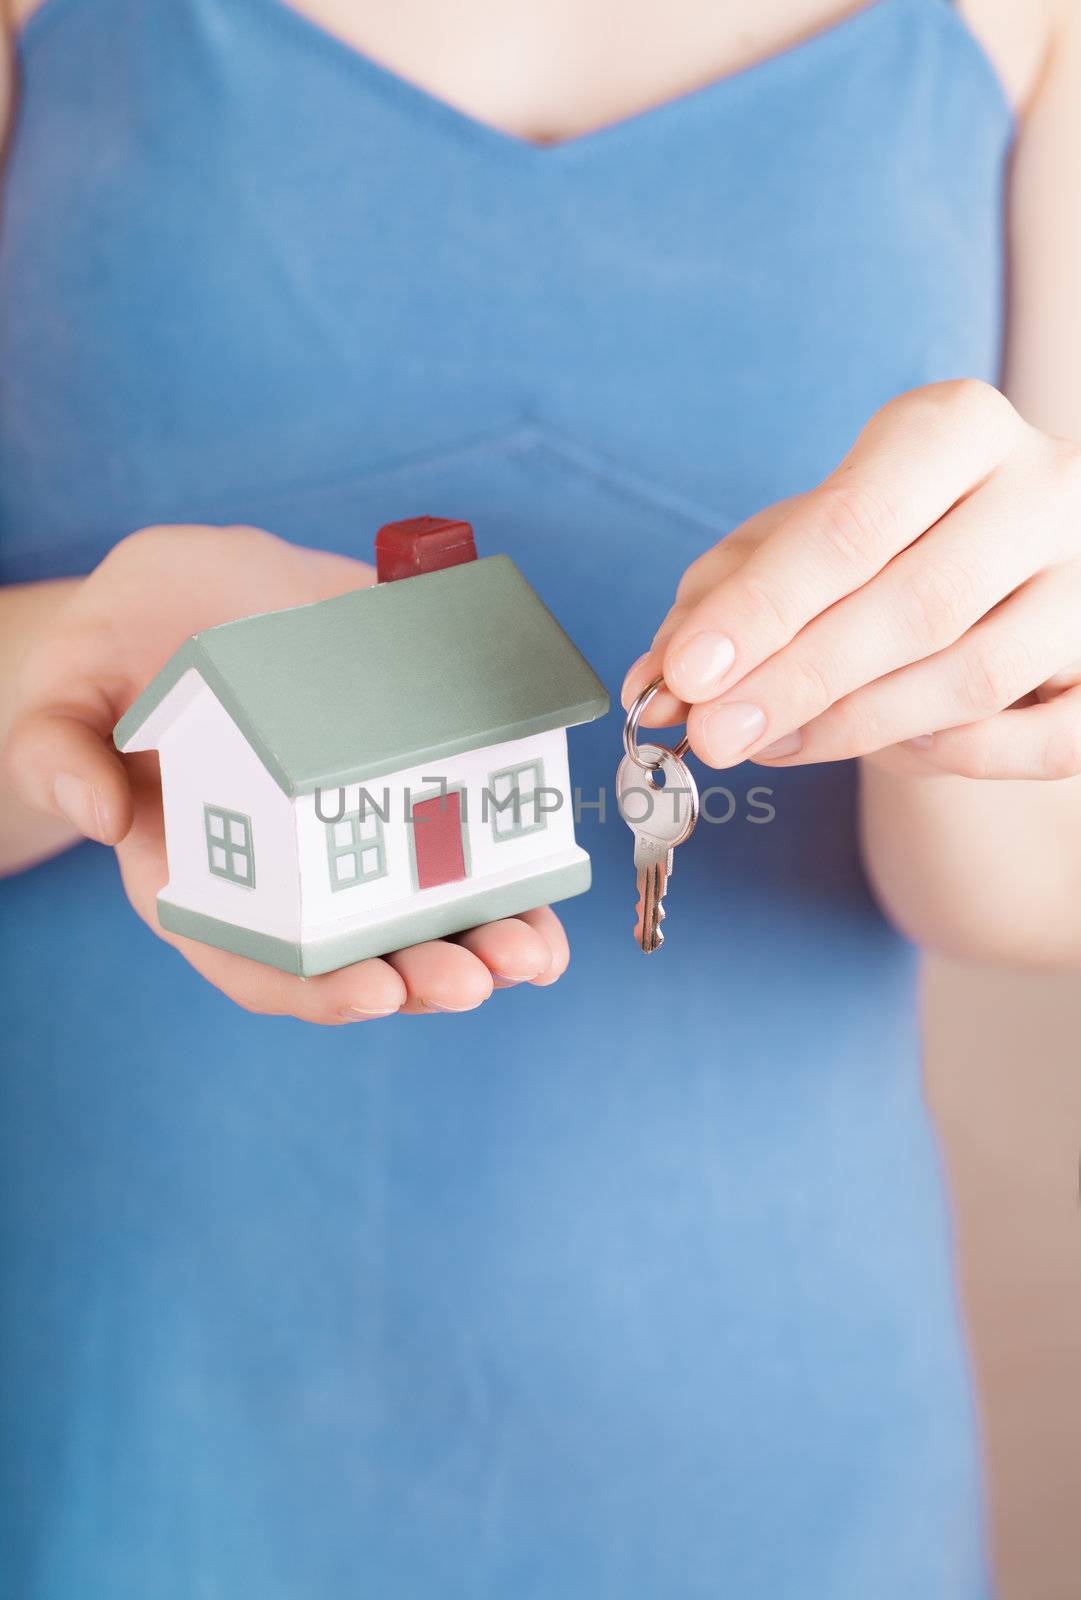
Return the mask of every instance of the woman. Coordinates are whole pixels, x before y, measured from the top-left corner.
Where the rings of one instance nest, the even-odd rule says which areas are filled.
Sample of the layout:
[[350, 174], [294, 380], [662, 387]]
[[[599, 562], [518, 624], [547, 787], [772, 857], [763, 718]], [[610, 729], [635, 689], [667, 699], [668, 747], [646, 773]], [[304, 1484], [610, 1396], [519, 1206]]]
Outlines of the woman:
[[[991, 0], [675, 5], [370, 6], [335, 0], [48, 0], [13, 17], [15, 94], [0, 245], [3, 381], [0, 506], [9, 702], [4, 1081], [6, 1572], [24, 1600], [226, 1595], [863, 1597], [968, 1600], [988, 1594], [975, 1427], [955, 1302], [942, 1177], [920, 1091], [913, 944], [1044, 964], [1077, 964], [1081, 508], [1078, 281], [1081, 16], [1074, 0], [1007, 9]], [[112, 722], [185, 636], [211, 623], [355, 587], [380, 522], [422, 511], [470, 518], [486, 551], [507, 550], [613, 687], [662, 621], [623, 698], [664, 674], [653, 720], [686, 722], [701, 775], [734, 795], [677, 855], [664, 951], [647, 961], [633, 945], [631, 836], [598, 805], [619, 753], [616, 719], [571, 740], [595, 887], [564, 914], [536, 913], [305, 983], [147, 927], [166, 873], [153, 771], [123, 767], [107, 743]], [[454, 1022], [350, 1025], [379, 1015], [450, 1010]], [[1008, 318], [1002, 292], [1003, 216], [1013, 248]]]

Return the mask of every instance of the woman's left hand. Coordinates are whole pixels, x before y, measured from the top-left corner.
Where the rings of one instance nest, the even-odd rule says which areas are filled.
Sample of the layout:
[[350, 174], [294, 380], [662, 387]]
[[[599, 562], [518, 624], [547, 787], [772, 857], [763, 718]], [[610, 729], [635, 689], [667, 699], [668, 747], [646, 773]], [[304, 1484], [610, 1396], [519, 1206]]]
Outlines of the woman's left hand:
[[692, 748], [709, 765], [722, 768], [744, 759], [788, 765], [865, 756], [905, 771], [944, 771], [980, 778], [1063, 778], [1081, 774], [1081, 447], [1028, 426], [998, 391], [973, 379], [922, 387], [890, 402], [872, 418], [841, 465], [816, 489], [761, 512], [689, 567], [650, 651], [631, 668], [624, 686], [624, 705], [662, 673], [668, 693], [659, 694], [643, 720], [655, 726], [685, 720]]

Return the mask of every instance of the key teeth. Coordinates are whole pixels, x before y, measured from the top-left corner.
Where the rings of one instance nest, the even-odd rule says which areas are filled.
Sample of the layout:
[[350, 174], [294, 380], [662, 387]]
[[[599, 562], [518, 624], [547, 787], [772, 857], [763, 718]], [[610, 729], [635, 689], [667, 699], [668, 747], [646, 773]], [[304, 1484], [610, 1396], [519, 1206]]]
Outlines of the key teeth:
[[645, 939], [645, 893], [644, 888], [638, 899], [634, 928], [637, 941], [644, 953], [653, 953], [664, 944], [664, 934], [660, 925], [666, 916], [666, 912], [663, 900], [658, 903], [654, 920], [651, 939], [648, 944]]

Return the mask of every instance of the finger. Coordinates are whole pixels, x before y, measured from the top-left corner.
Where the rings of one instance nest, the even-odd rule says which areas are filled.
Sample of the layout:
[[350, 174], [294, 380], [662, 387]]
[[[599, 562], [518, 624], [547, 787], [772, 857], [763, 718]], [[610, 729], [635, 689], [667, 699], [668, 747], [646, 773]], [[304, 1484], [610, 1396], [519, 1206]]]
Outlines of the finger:
[[1051, 569], [1031, 580], [946, 650], [886, 676], [843, 699], [801, 730], [801, 747], [787, 759], [826, 761], [870, 753], [920, 736], [994, 716], [1032, 692], [1077, 657], [1077, 617], [1081, 603], [1081, 564], [1069, 568]]
[[508, 918], [472, 929], [458, 936], [456, 942], [476, 956], [488, 969], [497, 986], [508, 986], [533, 980], [550, 966], [552, 958], [550, 945], [541, 933], [519, 918]]
[[15, 794], [34, 811], [63, 817], [85, 837], [113, 845], [123, 838], [131, 824], [132, 807], [129, 777], [109, 737], [115, 718], [108, 704], [95, 705], [76, 692], [76, 698], [24, 714], [13, 726], [4, 750], [4, 769]]
[[[754, 550], [743, 565], [702, 598], [668, 641], [662, 667], [671, 690], [691, 704], [713, 698], [783, 647], [816, 615], [863, 586], [991, 473], [1026, 427], [1006, 400], [989, 386], [967, 382], [929, 386], [891, 402], [873, 417], [842, 464], [823, 483], [794, 506], [775, 531]], [[942, 432], [950, 429], [950, 450], [941, 449]]]
[[[664, 651], [668, 639], [679, 625], [688, 608], [681, 605], [673, 607], [661, 626], [650, 648], [628, 670], [621, 689], [621, 700], [625, 710], [629, 710], [636, 699], [653, 682], [662, 677]], [[687, 705], [663, 685], [643, 712], [640, 720], [642, 725], [650, 727], [670, 727], [682, 723], [686, 716]]]
[[532, 981], [535, 986], [548, 986], [556, 982], [566, 970], [570, 959], [570, 950], [568, 940], [560, 919], [550, 907], [542, 907], [521, 914], [521, 918], [537, 931], [545, 940], [549, 949], [549, 962]]
[[[799, 497], [791, 497], [764, 508], [728, 534], [687, 568], [679, 583], [676, 600], [656, 632], [650, 648], [628, 670], [621, 692], [622, 704], [626, 710], [648, 684], [663, 675], [663, 660], [667, 643], [698, 602], [726, 576], [738, 569], [750, 552], [782, 521]], [[686, 704], [667, 688], [660, 692], [643, 715], [642, 724], [653, 727], [672, 726], [685, 720]]]
[[[244, 595], [249, 615], [326, 598], [375, 582], [374, 568], [353, 558], [293, 544], [261, 529], [243, 525], [176, 525], [148, 526], [118, 542], [90, 580], [107, 579], [110, 609], [114, 616], [136, 615], [145, 607], [147, 595], [167, 582], [172, 603], [160, 640], [162, 665], [189, 634], [236, 619], [237, 595]], [[113, 641], [114, 650], [123, 651], [125, 641], [122, 631]], [[97, 585], [87, 601], [98, 597]], [[185, 626], [178, 630], [175, 623], [182, 618]]]
[[1009, 709], [973, 724], [938, 731], [919, 744], [919, 754], [940, 770], [975, 779], [1010, 779], [1061, 780], [1081, 776], [1081, 688], [1073, 688], [1051, 700], [1020, 709]]
[[375, 567], [350, 557], [327, 551], [297, 547], [305, 566], [309, 592], [315, 599], [330, 598], [360, 588], [373, 586], [378, 578]]
[[839, 700], [909, 664], [937, 654], [955, 642], [1046, 563], [1040, 528], [1018, 527], [1016, 490], [996, 480], [968, 497], [922, 538], [902, 552], [866, 585], [817, 616], [785, 647], [739, 681], [727, 694], [694, 707], [688, 722], [694, 748], [711, 766], [726, 766], [750, 754], [772, 757], [794, 754], [799, 747], [793, 736]]
[[316, 1024], [338, 1025], [395, 1015], [407, 1001], [406, 984], [388, 961], [377, 957], [312, 978], [305, 979], [158, 929], [204, 978], [244, 1009], [257, 1014], [285, 1016]]
[[458, 944], [445, 941], [431, 941], [404, 949], [386, 958], [404, 982], [408, 996], [403, 1009], [408, 1015], [429, 1012], [455, 1012], [471, 1010], [483, 1003], [493, 992], [493, 979], [487, 966], [471, 951]]
[[95, 616], [86, 595], [92, 580], [87, 580], [58, 608], [51, 631], [28, 650], [19, 667], [17, 699], [22, 708], [12, 723], [3, 752], [3, 769], [16, 796], [31, 810], [62, 817], [82, 835], [112, 845], [126, 834], [133, 814], [128, 774], [111, 741], [112, 728], [133, 693], [108, 632]]

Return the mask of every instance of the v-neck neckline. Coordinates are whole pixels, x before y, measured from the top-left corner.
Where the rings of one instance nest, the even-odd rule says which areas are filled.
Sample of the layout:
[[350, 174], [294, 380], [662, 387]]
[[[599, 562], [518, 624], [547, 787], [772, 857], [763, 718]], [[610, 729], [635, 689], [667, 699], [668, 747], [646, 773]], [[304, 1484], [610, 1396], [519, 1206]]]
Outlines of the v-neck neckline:
[[424, 116], [497, 151], [538, 162], [557, 162], [632, 137], [728, 94], [748, 90], [760, 81], [830, 52], [892, 12], [913, 9], [939, 12], [962, 31], [997, 79], [997, 73], [951, 0], [870, 0], [810, 34], [742, 67], [584, 132], [544, 143], [509, 131], [459, 107], [355, 45], [287, 0], [247, 0], [248, 4], [273, 17], [303, 43], [407, 103]]
[[[981, 71], [1012, 125], [1017, 115], [993, 60], [960, 11], [957, 0], [866, 0], [857, 8], [803, 37], [735, 70], [583, 132], [545, 143], [509, 131], [457, 106], [344, 38], [297, 7], [293, 0], [246, 0], [252, 11], [289, 32], [299, 45], [409, 106], [419, 116], [496, 153], [525, 162], [553, 165], [622, 143], [732, 96], [750, 92], [759, 84], [826, 57], [894, 13], [920, 12], [953, 33]], [[21, 55], [41, 33], [48, 31], [79, 0], [44, 0], [15, 34], [15, 50]], [[244, 0], [227, 0], [228, 9], [234, 13]]]

